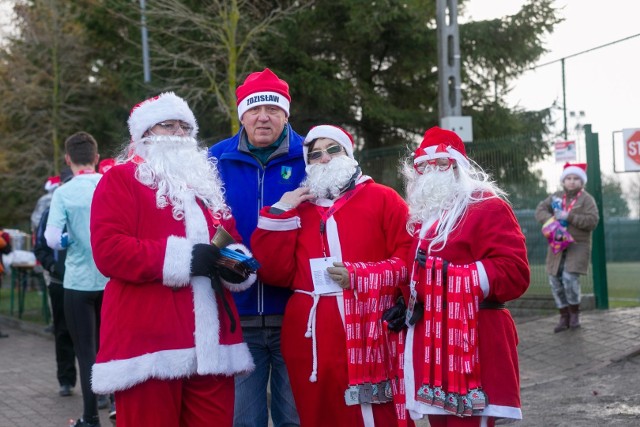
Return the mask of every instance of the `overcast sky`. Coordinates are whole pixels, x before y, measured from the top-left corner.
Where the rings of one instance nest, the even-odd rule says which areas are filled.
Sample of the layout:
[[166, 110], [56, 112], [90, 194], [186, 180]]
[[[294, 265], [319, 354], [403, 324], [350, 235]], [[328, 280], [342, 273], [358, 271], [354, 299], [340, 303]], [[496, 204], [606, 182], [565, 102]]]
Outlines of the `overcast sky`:
[[[612, 132], [628, 128], [640, 128], [640, 35], [625, 41], [565, 60], [566, 103], [568, 111], [584, 111], [585, 117], [581, 124], [590, 123], [593, 131], [599, 134], [601, 164], [602, 172], [613, 174]], [[550, 51], [540, 59], [539, 65], [635, 35], [640, 33], [640, 0], [556, 0], [555, 4], [565, 19], [546, 40], [546, 48]], [[517, 81], [508, 100], [513, 105], [518, 105], [526, 109], [540, 109], [548, 107], [555, 101], [562, 106], [562, 65], [558, 62], [529, 72]], [[524, 4], [525, 0], [470, 0], [467, 4], [467, 10], [473, 20], [487, 19], [514, 14]], [[577, 122], [568, 118], [569, 139], [575, 139], [576, 134], [570, 135]], [[586, 161], [584, 147], [578, 149], [579, 161]], [[558, 129], [562, 129], [562, 114], [556, 116]], [[621, 144], [621, 134], [616, 134], [616, 143]], [[632, 174], [627, 172], [624, 179], [625, 184]], [[616, 168], [621, 169], [622, 165], [618, 163]]]

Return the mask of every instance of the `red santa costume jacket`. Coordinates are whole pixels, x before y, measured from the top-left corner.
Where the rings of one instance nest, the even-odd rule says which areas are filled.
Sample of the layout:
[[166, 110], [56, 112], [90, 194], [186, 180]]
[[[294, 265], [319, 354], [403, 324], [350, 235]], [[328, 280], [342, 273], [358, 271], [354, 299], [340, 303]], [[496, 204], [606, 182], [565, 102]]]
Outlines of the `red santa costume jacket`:
[[[522, 295], [528, 288], [530, 277], [524, 236], [509, 205], [500, 198], [492, 198], [470, 205], [459, 224], [449, 236], [444, 249], [430, 253], [454, 264], [475, 264], [478, 269], [484, 300], [501, 303], [515, 299]], [[519, 377], [519, 370], [516, 347], [518, 342], [517, 333], [512, 317], [507, 309], [481, 309], [478, 313], [478, 340], [482, 387], [488, 397], [489, 404], [481, 413], [473, 415], [521, 419]], [[424, 353], [423, 341], [425, 324], [424, 319], [408, 329], [405, 353], [405, 382], [407, 398], [407, 407], [413, 419], [419, 419], [425, 414], [451, 415], [440, 408], [423, 403], [416, 399], [416, 393], [422, 384]], [[420, 241], [415, 238], [409, 255], [412, 264]], [[419, 296], [423, 294], [425, 284], [417, 283], [416, 288]], [[408, 287], [403, 287], [403, 291], [408, 299]], [[443, 379], [447, 378], [443, 363]], [[447, 343], [447, 337], [443, 337], [443, 342]], [[441, 357], [446, 361], [446, 354]]]
[[323, 240], [328, 254], [346, 262], [375, 262], [397, 257], [402, 269], [412, 239], [406, 230], [407, 208], [400, 196], [391, 188], [374, 183], [370, 178], [362, 176], [357, 183], [362, 188], [327, 220], [325, 239], [320, 234], [321, 217], [317, 204], [331, 206], [333, 201], [323, 200], [314, 203], [303, 203], [296, 208], [278, 215], [269, 213], [269, 206], [262, 209], [256, 230], [252, 236], [252, 248], [261, 265], [258, 273], [265, 282], [295, 290], [286, 307], [282, 329], [282, 351], [287, 367], [302, 426], [396, 426], [397, 421], [393, 403], [350, 405], [345, 404], [345, 391], [349, 385], [342, 291], [318, 298], [315, 314], [316, 320], [317, 381], [311, 382], [314, 360], [313, 339], [305, 337], [314, 298], [308, 294], [314, 291], [309, 260], [323, 257]]
[[[206, 277], [190, 277], [190, 263], [193, 244], [209, 243], [218, 224], [201, 202], [185, 203], [183, 221], [173, 219], [171, 206], [160, 210], [156, 205], [155, 191], [140, 183], [134, 176], [136, 165], [130, 162], [112, 168], [103, 178], [95, 191], [91, 215], [91, 241], [96, 264], [101, 272], [110, 279], [105, 289], [102, 310], [99, 352], [92, 373], [93, 392], [104, 394], [126, 389], [152, 378], [169, 379], [186, 377], [196, 374], [218, 374], [228, 376], [253, 369], [254, 365], [247, 346], [243, 341], [236, 308], [228, 289], [243, 290], [255, 281], [255, 274], [243, 283], [236, 285], [223, 282], [225, 295], [235, 317], [236, 331], [230, 332], [230, 320]], [[232, 222], [222, 221], [226, 230], [238, 237]]]

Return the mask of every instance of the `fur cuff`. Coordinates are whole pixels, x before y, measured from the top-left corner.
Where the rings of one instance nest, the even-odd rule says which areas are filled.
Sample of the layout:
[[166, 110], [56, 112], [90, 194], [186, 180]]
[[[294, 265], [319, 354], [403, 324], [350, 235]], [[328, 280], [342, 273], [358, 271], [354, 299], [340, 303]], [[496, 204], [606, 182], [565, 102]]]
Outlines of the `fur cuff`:
[[163, 285], [171, 287], [180, 287], [188, 285], [190, 281], [191, 263], [193, 244], [185, 238], [182, 237], [170, 236], [167, 241], [163, 270]]

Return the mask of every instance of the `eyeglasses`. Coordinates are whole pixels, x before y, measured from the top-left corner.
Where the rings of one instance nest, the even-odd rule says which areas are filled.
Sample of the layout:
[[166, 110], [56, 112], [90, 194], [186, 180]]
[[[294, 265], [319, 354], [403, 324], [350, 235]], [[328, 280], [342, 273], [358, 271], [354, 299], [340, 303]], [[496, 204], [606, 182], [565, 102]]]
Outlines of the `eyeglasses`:
[[333, 157], [338, 154], [344, 151], [343, 147], [340, 145], [333, 145], [322, 150], [315, 150], [308, 153], [307, 157], [309, 161], [322, 159], [323, 153], [327, 153], [329, 156]]
[[424, 174], [424, 173], [429, 165], [432, 170], [436, 170], [445, 171], [449, 169], [454, 164], [454, 160], [450, 158], [439, 158], [436, 159], [424, 161], [414, 165], [415, 170], [420, 174]]
[[174, 122], [161, 122], [156, 124], [156, 126], [160, 126], [164, 131], [170, 132], [174, 134], [178, 132], [178, 130], [182, 130], [185, 134], [189, 134], [193, 131], [193, 127], [183, 122], [178, 121]]

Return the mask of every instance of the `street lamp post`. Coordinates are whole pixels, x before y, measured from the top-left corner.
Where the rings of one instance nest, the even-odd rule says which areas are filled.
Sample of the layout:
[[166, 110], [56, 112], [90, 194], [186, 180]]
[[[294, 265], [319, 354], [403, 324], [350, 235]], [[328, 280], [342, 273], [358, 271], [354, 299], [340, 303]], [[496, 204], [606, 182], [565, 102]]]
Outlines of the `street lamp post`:
[[148, 41], [148, 37], [146, 24], [145, 7], [145, 0], [140, 0], [141, 18], [141, 29], [142, 45], [143, 63], [144, 83], [148, 83], [151, 81], [149, 61]]

